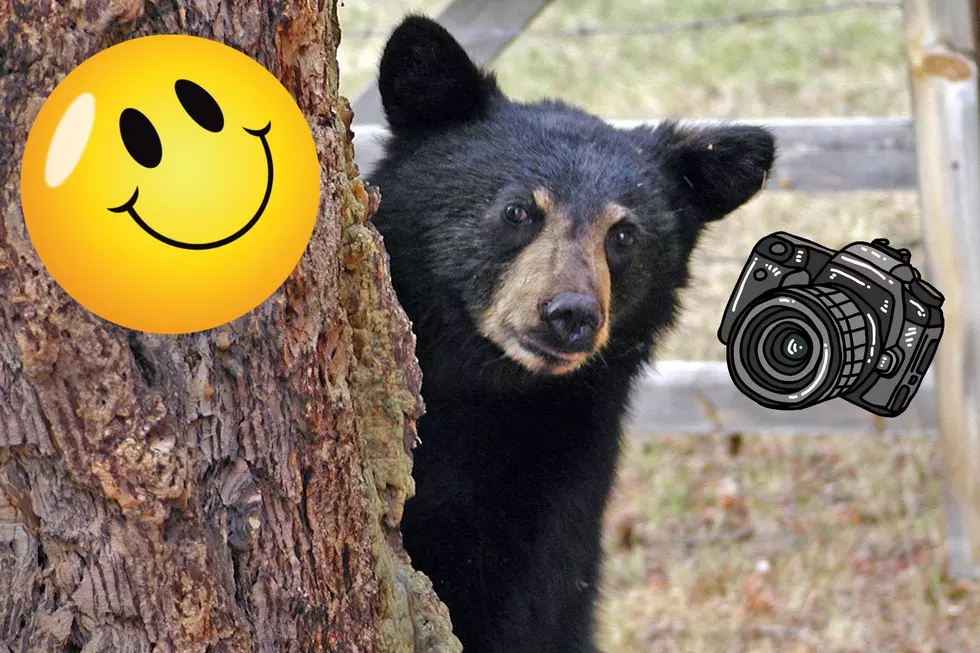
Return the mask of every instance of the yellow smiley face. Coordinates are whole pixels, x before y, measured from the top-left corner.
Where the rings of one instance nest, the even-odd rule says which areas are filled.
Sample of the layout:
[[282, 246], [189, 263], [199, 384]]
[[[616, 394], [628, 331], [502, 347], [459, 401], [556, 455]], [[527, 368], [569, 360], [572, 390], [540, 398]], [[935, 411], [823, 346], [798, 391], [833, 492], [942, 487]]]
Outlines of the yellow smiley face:
[[127, 328], [156, 333], [187, 333], [213, 328], [237, 318], [261, 304], [285, 281], [300, 259], [311, 237], [319, 204], [320, 171], [316, 149], [306, 119], [286, 89], [263, 66], [231, 47], [200, 37], [161, 35], [133, 39], [98, 53], [78, 66], [54, 90], [41, 108], [28, 137], [22, 164], [21, 199], [30, 240], [51, 275], [71, 297], [98, 316]]

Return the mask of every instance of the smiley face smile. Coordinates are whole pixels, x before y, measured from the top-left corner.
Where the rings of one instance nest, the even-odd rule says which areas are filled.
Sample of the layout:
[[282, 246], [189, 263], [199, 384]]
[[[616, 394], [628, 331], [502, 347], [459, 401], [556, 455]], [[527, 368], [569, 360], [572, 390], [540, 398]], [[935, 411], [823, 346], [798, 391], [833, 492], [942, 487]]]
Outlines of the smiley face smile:
[[206, 250], [220, 247], [235, 241], [247, 233], [258, 222], [266, 207], [271, 194], [274, 168], [271, 152], [266, 136], [271, 128], [271, 120], [264, 128], [257, 130], [243, 128], [246, 132], [259, 138], [262, 144], [265, 154], [267, 166], [267, 185], [262, 201], [252, 218], [236, 232], [226, 237], [214, 241], [203, 243], [192, 243], [176, 240], [162, 234], [149, 226], [136, 210], [135, 206], [139, 193], [140, 188], [136, 187], [133, 194], [127, 202], [117, 207], [111, 207], [107, 210], [118, 213], [127, 212], [141, 229], [157, 240], [171, 246], [183, 249], [194, 250]]

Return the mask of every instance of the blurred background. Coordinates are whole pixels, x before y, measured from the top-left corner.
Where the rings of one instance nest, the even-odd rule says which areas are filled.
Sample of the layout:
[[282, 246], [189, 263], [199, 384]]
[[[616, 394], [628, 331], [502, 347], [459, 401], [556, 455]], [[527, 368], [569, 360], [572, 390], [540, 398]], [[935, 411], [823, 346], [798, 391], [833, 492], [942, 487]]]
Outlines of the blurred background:
[[[657, 434], [629, 439], [607, 520], [606, 558], [600, 617], [604, 652], [812, 651], [817, 652], [885, 651], [925, 653], [980, 651], [980, 589], [975, 581], [945, 577], [942, 471], [937, 440], [922, 436], [744, 434], [719, 435]], [[907, 117], [910, 112], [907, 58], [901, 4], [885, 2], [814, 3], [803, 0], [553, 0], [492, 64], [504, 93], [525, 101], [556, 95], [607, 119], [738, 118], [842, 116]], [[680, 323], [658, 352], [661, 359], [724, 361], [725, 349], [715, 336], [722, 311], [748, 253], [761, 235], [783, 229], [836, 249], [856, 239], [883, 237], [911, 250], [913, 264], [926, 270], [915, 191], [829, 193], [767, 192], [709, 230], [698, 249]], [[373, 78], [387, 32], [409, 11], [438, 16], [443, 0], [348, 0], [339, 10], [343, 38], [339, 54], [342, 94], [353, 100]], [[761, 11], [777, 11], [778, 17], [761, 22], [711, 21]], [[626, 34], [621, 27], [687, 25], [682, 30]], [[580, 27], [596, 28], [588, 34], [569, 35]]]

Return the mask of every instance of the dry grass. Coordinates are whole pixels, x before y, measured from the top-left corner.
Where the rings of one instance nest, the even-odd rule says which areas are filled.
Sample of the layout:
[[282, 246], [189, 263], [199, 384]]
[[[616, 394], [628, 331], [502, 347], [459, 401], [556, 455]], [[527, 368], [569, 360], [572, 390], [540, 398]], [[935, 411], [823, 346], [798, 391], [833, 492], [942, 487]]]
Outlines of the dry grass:
[[935, 448], [922, 441], [835, 437], [808, 438], [753, 436], [734, 441], [730, 438], [681, 436], [634, 443], [624, 460], [619, 485], [607, 515], [607, 552], [602, 623], [606, 650], [625, 653], [663, 651], [828, 651], [964, 652], [980, 650], [980, 593], [974, 583], [944, 579], [940, 495], [940, 467]]
[[[603, 646], [607, 652], [822, 651], [963, 652], [980, 651], [980, 590], [974, 584], [945, 580], [937, 446], [926, 440], [746, 437], [739, 455], [731, 456], [724, 438], [663, 437], [633, 446], [624, 458], [618, 488], [610, 509], [602, 618]], [[528, 35], [511, 46], [494, 64], [505, 92], [522, 100], [556, 95], [608, 118], [817, 116], [836, 115], [905, 116], [909, 111], [902, 19], [899, 10], [868, 11], [660, 36], [561, 38]], [[790, 194], [771, 191], [708, 230], [695, 256], [693, 283], [683, 298], [685, 311], [677, 329], [659, 351], [662, 358], [723, 360], [724, 348], [715, 338], [719, 316], [753, 242], [772, 231], [786, 230], [832, 247], [881, 236], [911, 247], [914, 263], [923, 264], [915, 193]], [[817, 0], [556, 0], [533, 22], [532, 28], [674, 23], [747, 11], [824, 4]], [[430, 0], [349, 0], [340, 11], [342, 28], [388, 30], [409, 10], [436, 14], [443, 3]], [[341, 44], [342, 91], [352, 97], [373, 75], [384, 39], [347, 39]]]

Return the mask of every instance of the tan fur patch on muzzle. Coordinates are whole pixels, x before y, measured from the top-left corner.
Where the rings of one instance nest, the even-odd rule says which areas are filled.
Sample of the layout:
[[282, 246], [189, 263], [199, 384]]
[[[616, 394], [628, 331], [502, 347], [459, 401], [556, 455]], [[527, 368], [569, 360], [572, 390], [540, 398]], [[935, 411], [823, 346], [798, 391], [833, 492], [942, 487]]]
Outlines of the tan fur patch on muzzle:
[[[611, 202], [592, 222], [584, 232], [575, 233], [566, 208], [556, 205], [548, 189], [539, 188], [533, 194], [536, 205], [545, 216], [543, 227], [533, 240], [516, 258], [500, 279], [491, 303], [482, 316], [481, 332], [503, 349], [507, 355], [531, 370], [562, 374], [572, 371], [584, 363], [608, 342], [610, 325], [611, 279], [606, 257], [605, 238], [610, 227], [625, 217], [627, 210]], [[536, 355], [521, 346], [520, 339], [526, 332], [541, 326], [540, 304], [564, 292], [575, 292], [593, 295], [601, 306], [602, 322], [595, 335], [593, 351], [574, 360], [555, 366], [548, 366]]]

